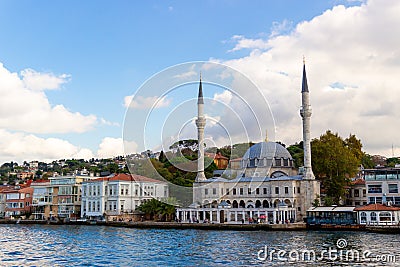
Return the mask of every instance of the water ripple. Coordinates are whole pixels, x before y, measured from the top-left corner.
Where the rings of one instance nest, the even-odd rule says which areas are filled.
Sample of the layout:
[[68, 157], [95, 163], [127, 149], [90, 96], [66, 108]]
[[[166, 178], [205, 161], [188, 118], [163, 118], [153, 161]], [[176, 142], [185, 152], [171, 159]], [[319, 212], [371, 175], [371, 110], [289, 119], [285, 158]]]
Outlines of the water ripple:
[[[346, 239], [348, 243], [347, 249], [363, 251], [369, 249], [373, 255], [394, 254], [400, 262], [400, 256], [397, 248], [400, 246], [400, 241], [397, 235], [386, 235], [370, 233], [350, 232], [304, 232], [230, 231], [179, 230], [143, 229], [135, 229], [93, 226], [13, 225], [0, 225], [0, 266], [140, 266], [257, 266], [261, 265], [270, 266], [285, 266], [289, 265], [302, 266], [324, 266], [328, 265], [343, 266], [382, 266], [376, 262], [345, 262], [338, 260], [331, 261], [324, 259], [317, 262], [299, 262], [293, 263], [274, 261], [262, 261], [257, 258], [257, 253], [266, 246], [271, 249], [288, 251], [309, 249], [319, 253], [330, 248], [336, 248], [336, 241], [340, 238]], [[389, 262], [384, 265], [390, 266]]]

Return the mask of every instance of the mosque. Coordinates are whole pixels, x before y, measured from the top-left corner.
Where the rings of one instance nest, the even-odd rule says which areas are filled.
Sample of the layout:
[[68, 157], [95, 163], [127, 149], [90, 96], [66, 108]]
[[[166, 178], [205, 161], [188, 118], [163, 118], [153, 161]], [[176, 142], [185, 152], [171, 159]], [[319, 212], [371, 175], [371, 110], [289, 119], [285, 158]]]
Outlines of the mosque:
[[[280, 144], [266, 140], [250, 147], [241, 159], [237, 177], [230, 179], [219, 177], [206, 178], [204, 174], [204, 148], [199, 145], [198, 156], [198, 171], [193, 187], [193, 203], [187, 208], [179, 208], [176, 212], [177, 218], [183, 222], [206, 221], [214, 223], [239, 223], [257, 221], [274, 224], [302, 221], [306, 215], [306, 211], [312, 206], [315, 200], [319, 200], [320, 190], [320, 182], [315, 179], [311, 166], [310, 126], [311, 112], [309, 93], [306, 75], [305, 62], [303, 66], [302, 88], [301, 92], [302, 98], [302, 106], [300, 112], [303, 128], [304, 167], [300, 173], [294, 166], [294, 161], [287, 149]], [[203, 111], [204, 106], [202, 84], [200, 79], [198, 98], [198, 116], [196, 122], [199, 144], [203, 143], [204, 137], [204, 129], [206, 122]]]

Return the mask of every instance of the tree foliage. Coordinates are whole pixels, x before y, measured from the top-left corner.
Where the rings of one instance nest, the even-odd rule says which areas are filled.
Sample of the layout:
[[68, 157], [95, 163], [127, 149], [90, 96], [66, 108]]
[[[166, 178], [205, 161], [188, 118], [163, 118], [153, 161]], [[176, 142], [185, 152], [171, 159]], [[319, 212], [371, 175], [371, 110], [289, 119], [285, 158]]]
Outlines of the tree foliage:
[[138, 210], [143, 212], [147, 215], [152, 219], [164, 221], [168, 221], [172, 220], [175, 213], [175, 206], [160, 201], [156, 199], [152, 199], [148, 201], [147, 201], [139, 206], [137, 209]]
[[287, 149], [291, 155], [294, 160], [295, 164], [295, 168], [296, 166], [297, 168], [304, 165], [304, 156], [303, 145], [303, 141], [302, 141], [298, 143], [293, 144], [295, 145], [290, 145]]
[[335, 134], [328, 130], [325, 134], [321, 135], [319, 139], [315, 139], [311, 142], [312, 156], [312, 165], [314, 173], [317, 179], [321, 180], [327, 197], [326, 201], [331, 199], [334, 204], [339, 204], [345, 195], [345, 187], [350, 183], [350, 177], [354, 177], [356, 174], [362, 158], [361, 143], [354, 135], [350, 135], [345, 141], [336, 133]]

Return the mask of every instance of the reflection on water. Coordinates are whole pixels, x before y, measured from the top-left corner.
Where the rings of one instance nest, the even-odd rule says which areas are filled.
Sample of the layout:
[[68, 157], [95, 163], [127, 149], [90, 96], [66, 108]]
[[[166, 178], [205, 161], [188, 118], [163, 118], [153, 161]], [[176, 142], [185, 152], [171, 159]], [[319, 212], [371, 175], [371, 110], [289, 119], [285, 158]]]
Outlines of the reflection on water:
[[348, 242], [346, 249], [359, 251], [370, 250], [373, 256], [383, 254], [395, 255], [400, 263], [400, 253], [397, 249], [400, 245], [400, 239], [398, 235], [379, 234], [356, 232], [343, 232], [303, 231], [299, 232], [237, 231], [174, 230], [144, 229], [132, 229], [97, 226], [63, 226], [41, 225], [0, 225], [0, 266], [152, 266], [220, 266], [224, 265], [235, 266], [261, 265], [268, 266], [324, 266], [328, 265], [365, 266], [395, 266], [397, 263], [355, 262], [332, 261], [325, 259], [311, 263], [310, 262], [282, 263], [276, 259], [272, 260], [267, 259], [263, 261], [258, 259], [258, 251], [264, 248], [289, 251], [294, 250], [298, 251], [306, 249], [318, 252], [332, 248], [336, 248], [337, 239], [344, 239]]

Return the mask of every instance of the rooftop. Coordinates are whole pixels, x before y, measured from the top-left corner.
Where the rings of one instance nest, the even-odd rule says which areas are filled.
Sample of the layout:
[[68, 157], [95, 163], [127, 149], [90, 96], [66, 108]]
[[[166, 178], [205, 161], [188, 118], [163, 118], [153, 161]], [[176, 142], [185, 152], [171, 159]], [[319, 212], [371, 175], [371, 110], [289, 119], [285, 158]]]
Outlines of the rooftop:
[[360, 207], [358, 207], [354, 210], [359, 211], [396, 211], [400, 210], [400, 207], [389, 206], [381, 204], [368, 204], [368, 205]]
[[128, 181], [143, 182], [162, 183], [164, 182], [162, 181], [151, 178], [139, 175], [133, 174], [127, 174], [119, 173], [121, 174], [112, 175], [105, 177], [103, 177], [87, 181], [88, 182], [108, 181]]

